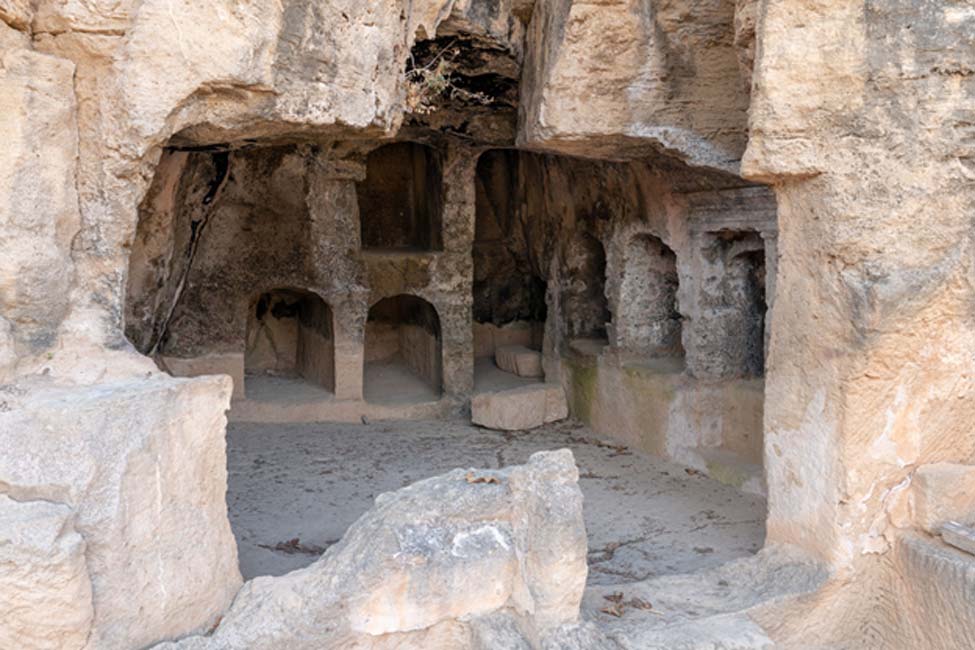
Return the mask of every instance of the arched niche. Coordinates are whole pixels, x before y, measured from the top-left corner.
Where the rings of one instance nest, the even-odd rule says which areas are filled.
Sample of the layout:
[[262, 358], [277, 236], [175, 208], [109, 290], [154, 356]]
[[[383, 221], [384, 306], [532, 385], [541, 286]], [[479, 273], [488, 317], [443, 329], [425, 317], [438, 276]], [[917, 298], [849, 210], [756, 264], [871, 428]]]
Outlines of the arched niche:
[[438, 399], [442, 392], [442, 336], [439, 316], [431, 303], [414, 295], [402, 294], [381, 299], [370, 308], [365, 331], [365, 355], [363, 392], [366, 401], [376, 403], [397, 403], [424, 402]]
[[678, 307], [678, 289], [679, 285], [676, 254], [662, 240], [652, 234], [642, 233], [633, 236], [626, 242], [623, 261], [623, 273], [616, 324], [620, 345], [629, 352], [652, 357], [682, 357], [683, 353], [681, 339], [682, 322]]
[[334, 340], [332, 311], [326, 302], [310, 291], [291, 288], [283, 288], [259, 293], [252, 302], [248, 317], [244, 362], [246, 382], [251, 383], [255, 377], [268, 376], [303, 380], [334, 393], [335, 382]]

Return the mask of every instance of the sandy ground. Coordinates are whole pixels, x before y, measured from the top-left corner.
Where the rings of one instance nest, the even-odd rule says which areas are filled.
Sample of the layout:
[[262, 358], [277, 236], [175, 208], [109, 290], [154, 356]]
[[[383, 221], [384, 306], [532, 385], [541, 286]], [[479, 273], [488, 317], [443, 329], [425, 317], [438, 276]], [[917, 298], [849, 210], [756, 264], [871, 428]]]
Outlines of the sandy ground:
[[678, 466], [599, 440], [589, 429], [575, 423], [560, 423], [529, 432], [506, 434], [473, 427], [462, 422], [414, 421], [361, 424], [269, 424], [233, 423], [228, 426], [229, 482], [228, 501], [231, 521], [239, 546], [241, 570], [246, 579], [259, 575], [279, 575], [313, 562], [325, 547], [336, 542], [352, 522], [371, 506], [376, 495], [458, 467], [497, 467], [524, 462], [534, 451], [567, 447], [574, 451], [580, 470], [590, 550], [590, 585], [609, 585], [710, 568], [757, 551], [763, 543], [765, 500], [743, 493]]

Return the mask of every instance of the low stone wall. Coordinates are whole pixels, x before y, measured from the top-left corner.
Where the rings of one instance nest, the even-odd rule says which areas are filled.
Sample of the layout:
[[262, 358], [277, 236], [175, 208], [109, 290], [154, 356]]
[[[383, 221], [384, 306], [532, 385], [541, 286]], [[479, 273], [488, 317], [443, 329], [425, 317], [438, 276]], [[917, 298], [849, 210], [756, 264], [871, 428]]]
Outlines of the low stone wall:
[[561, 375], [572, 415], [588, 424], [597, 432], [631, 447], [708, 471], [707, 450], [729, 451], [743, 462], [761, 466], [763, 459], [762, 430], [763, 421], [764, 381], [760, 379], [735, 379], [703, 381], [690, 378], [670, 360], [660, 360], [643, 363], [630, 362], [608, 351], [597, 356], [571, 353], [561, 359]]

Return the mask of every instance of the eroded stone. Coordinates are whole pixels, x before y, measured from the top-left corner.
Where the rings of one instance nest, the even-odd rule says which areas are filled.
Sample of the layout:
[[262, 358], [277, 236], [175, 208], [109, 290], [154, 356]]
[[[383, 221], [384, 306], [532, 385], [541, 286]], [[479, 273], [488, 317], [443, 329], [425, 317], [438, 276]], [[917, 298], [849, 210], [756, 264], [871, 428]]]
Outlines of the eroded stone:
[[952, 520], [968, 524], [975, 523], [975, 466], [946, 463], [936, 463], [919, 467], [915, 473], [911, 486], [910, 499], [913, 509], [915, 525], [932, 534], [937, 534], [942, 524]]
[[0, 647], [30, 650], [79, 650], [85, 647], [93, 623], [92, 589], [85, 558], [86, 543], [73, 526], [74, 512], [66, 505], [43, 501], [17, 502], [0, 493], [0, 612]]
[[[0, 456], [0, 487], [17, 501], [42, 500], [61, 503], [74, 514], [74, 528], [84, 539], [83, 552], [92, 587], [94, 612], [88, 643], [94, 648], [135, 648], [207, 627], [222, 613], [241, 584], [235, 544], [228, 521], [225, 498], [226, 489], [225, 416], [231, 389], [228, 377], [187, 380], [159, 376], [141, 381], [106, 384], [86, 389], [38, 385], [9, 391], [5, 408], [0, 410], [0, 447], [8, 451]], [[46, 604], [37, 602], [41, 610], [31, 616], [45, 617]], [[74, 538], [80, 556], [81, 540]]]

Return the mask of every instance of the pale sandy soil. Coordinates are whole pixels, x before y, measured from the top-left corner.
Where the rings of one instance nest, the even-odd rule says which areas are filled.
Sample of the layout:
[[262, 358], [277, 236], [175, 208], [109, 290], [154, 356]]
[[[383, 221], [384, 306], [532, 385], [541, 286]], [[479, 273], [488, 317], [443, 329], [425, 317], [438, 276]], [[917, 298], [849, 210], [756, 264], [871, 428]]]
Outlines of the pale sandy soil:
[[580, 469], [590, 550], [590, 585], [608, 585], [710, 568], [760, 549], [764, 535], [765, 501], [658, 459], [601, 441], [587, 427], [567, 422], [528, 432], [506, 434], [473, 427], [462, 422], [414, 421], [361, 424], [263, 424], [233, 423], [228, 426], [229, 482], [228, 501], [231, 521], [239, 546], [241, 568], [245, 578], [268, 574], [276, 576], [311, 563], [324, 548], [338, 540], [349, 525], [369, 507], [377, 494], [459, 467], [490, 467], [521, 463], [534, 451], [567, 447], [573, 450]]

